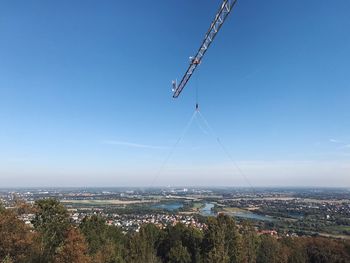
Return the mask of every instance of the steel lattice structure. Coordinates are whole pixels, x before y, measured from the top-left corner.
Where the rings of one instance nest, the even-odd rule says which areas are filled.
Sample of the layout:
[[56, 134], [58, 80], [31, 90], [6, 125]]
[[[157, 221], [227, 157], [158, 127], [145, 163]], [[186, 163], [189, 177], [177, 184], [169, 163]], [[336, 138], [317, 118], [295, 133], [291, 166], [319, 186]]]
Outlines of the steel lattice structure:
[[238, 0], [224, 0], [217, 13], [207, 32], [201, 45], [195, 57], [191, 58], [191, 62], [179, 85], [177, 85], [176, 81], [172, 81], [173, 87], [173, 98], [177, 98], [180, 94], [184, 88], [191, 77], [193, 73], [200, 63], [203, 57], [223, 24], [237, 1]]

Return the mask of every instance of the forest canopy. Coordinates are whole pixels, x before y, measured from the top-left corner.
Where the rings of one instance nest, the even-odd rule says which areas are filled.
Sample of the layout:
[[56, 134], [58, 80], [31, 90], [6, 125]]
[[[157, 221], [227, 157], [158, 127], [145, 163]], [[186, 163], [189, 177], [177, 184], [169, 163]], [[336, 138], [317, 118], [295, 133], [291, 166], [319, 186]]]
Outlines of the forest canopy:
[[[350, 241], [319, 237], [290, 237], [278, 238], [268, 235], [258, 235], [253, 227], [248, 222], [238, 225], [233, 218], [225, 215], [220, 215], [216, 217], [209, 217], [203, 230], [181, 224], [170, 225], [162, 229], [153, 224], [144, 224], [138, 232], [124, 233], [116, 226], [106, 224], [106, 220], [98, 215], [86, 216], [79, 225], [73, 224], [65, 207], [58, 201], [54, 199], [37, 200], [33, 206], [21, 203], [17, 205], [15, 209], [4, 209], [0, 204], [0, 262], [39, 263], [81, 263], [85, 262], [108, 263], [197, 263], [268, 263], [316, 263], [350, 262]], [[35, 215], [30, 227], [20, 219], [22, 213], [28, 213], [28, 210]]]

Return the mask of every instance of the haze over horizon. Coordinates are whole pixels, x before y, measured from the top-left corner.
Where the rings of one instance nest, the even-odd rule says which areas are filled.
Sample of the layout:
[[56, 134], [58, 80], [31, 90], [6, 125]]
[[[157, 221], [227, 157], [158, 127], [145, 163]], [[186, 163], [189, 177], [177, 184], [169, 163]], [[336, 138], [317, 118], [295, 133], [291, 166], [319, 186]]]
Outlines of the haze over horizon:
[[[0, 187], [98, 186], [248, 186], [247, 179], [254, 186], [293, 186], [350, 187], [350, 31], [350, 1], [340, 0], [332, 3], [315, 1], [239, 1], [186, 88], [177, 100], [171, 98], [171, 80], [181, 77], [188, 65], [188, 57], [194, 55], [217, 9], [218, 2], [206, 0], [201, 2], [180, 0], [147, 2], [124, 2], [106, 1], [102, 3], [81, 1], [44, 2], [10, 1], [0, 3]], [[188, 132], [163, 168], [158, 172], [192, 114], [195, 106], [195, 91], [198, 87], [201, 111], [232, 156], [244, 175], [237, 169], [199, 118], [195, 118]]]

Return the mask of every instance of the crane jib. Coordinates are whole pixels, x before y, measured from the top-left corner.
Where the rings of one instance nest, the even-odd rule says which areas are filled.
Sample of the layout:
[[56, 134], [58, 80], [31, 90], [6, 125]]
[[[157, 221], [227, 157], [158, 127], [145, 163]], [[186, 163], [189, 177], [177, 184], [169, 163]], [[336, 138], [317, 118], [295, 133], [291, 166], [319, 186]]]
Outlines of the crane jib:
[[203, 57], [213, 41], [215, 37], [231, 11], [237, 0], [224, 0], [219, 9], [215, 17], [208, 30], [202, 43], [195, 56], [192, 60], [187, 70], [178, 85], [176, 82], [173, 82], [174, 90], [173, 98], [177, 98], [180, 94], [184, 88], [194, 72], [199, 65]]

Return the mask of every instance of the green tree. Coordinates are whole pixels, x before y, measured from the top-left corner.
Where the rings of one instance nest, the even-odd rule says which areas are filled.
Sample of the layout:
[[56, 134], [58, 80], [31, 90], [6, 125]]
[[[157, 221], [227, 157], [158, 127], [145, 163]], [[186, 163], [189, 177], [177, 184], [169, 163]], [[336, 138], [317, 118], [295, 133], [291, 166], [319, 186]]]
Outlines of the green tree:
[[256, 262], [256, 258], [259, 245], [259, 239], [253, 226], [247, 222], [243, 222], [242, 226], [240, 230], [242, 237], [242, 252], [241, 250], [242, 258], [242, 262], [245, 263], [254, 263]]
[[217, 218], [211, 217], [208, 220], [208, 226], [205, 231], [203, 244], [203, 248], [205, 255], [205, 262], [222, 263], [233, 263], [240, 262], [242, 257], [241, 252], [241, 237], [238, 232], [237, 227], [233, 218], [225, 215], [219, 215]]
[[169, 253], [171, 249], [175, 244], [175, 243], [179, 241], [181, 242], [182, 240], [183, 234], [186, 229], [186, 226], [180, 223], [179, 223], [174, 226], [168, 225], [164, 231], [163, 229], [164, 236], [163, 236], [158, 248], [158, 255], [162, 258], [163, 262], [168, 262], [169, 260]]
[[97, 215], [92, 215], [94, 216], [88, 216], [83, 219], [80, 225], [80, 229], [83, 234], [88, 242], [89, 246], [89, 250], [90, 254], [95, 254], [107, 241], [108, 227], [106, 223], [105, 219]]
[[187, 249], [187, 248], [182, 245], [181, 241], [176, 241], [174, 245], [171, 248], [169, 252], [168, 259], [169, 257], [169, 263], [189, 263], [193, 260], [191, 260], [191, 256]]
[[257, 259], [256, 263], [287, 263], [288, 261], [288, 250], [286, 250], [284, 246], [280, 244], [276, 238], [268, 235], [263, 235], [259, 238], [261, 239], [260, 244], [260, 246], [258, 250]]
[[66, 233], [70, 225], [69, 220], [68, 213], [64, 206], [56, 199], [44, 199], [36, 201], [34, 206], [35, 210], [35, 217], [32, 222], [34, 226], [35, 230], [39, 232], [41, 237], [42, 255], [41, 262], [51, 262], [56, 252], [56, 249], [62, 244], [65, 239]]
[[190, 254], [191, 258], [191, 262], [194, 263], [201, 262], [202, 257], [201, 256], [201, 248], [203, 240], [203, 232], [200, 230], [193, 227], [186, 227], [185, 231], [183, 233], [181, 238], [183, 246], [185, 246]]
[[125, 262], [123, 258], [122, 251], [123, 253], [122, 247], [118, 246], [116, 246], [113, 242], [109, 241], [106, 242], [106, 243], [101, 246], [97, 252], [93, 255], [92, 254], [93, 262], [96, 263], [120, 263]]
[[157, 248], [162, 237], [162, 232], [156, 225], [152, 224], [145, 224], [140, 228], [140, 232], [139, 230], [141, 236], [149, 241], [154, 248]]
[[108, 226], [105, 221], [105, 219], [97, 215], [92, 215], [94, 216], [85, 217], [80, 225], [80, 230], [84, 235], [88, 243], [89, 253], [95, 258], [93, 262], [120, 262], [122, 257], [124, 237], [121, 231], [118, 227], [112, 226]]
[[4, 212], [5, 210], [5, 208], [1, 202], [0, 203], [0, 213]]
[[[129, 237], [127, 244], [127, 249], [125, 257], [127, 263], [157, 263], [162, 261], [157, 257], [157, 252], [155, 246], [157, 242], [154, 235], [153, 231], [149, 231], [150, 229], [146, 230], [141, 228], [140, 232], [136, 233]], [[152, 236], [148, 236], [151, 232]]]
[[163, 260], [165, 262], [169, 261], [170, 250], [175, 246], [176, 246], [180, 243], [184, 247], [185, 247], [188, 253], [190, 254], [191, 262], [195, 263], [201, 261], [201, 249], [203, 237], [203, 233], [199, 230], [192, 227], [188, 227], [183, 224], [179, 223], [174, 226], [168, 226], [163, 233], [160, 244], [158, 247], [158, 254]]
[[6, 256], [1, 262], [2, 263], [14, 263], [14, 262], [10, 256]]

